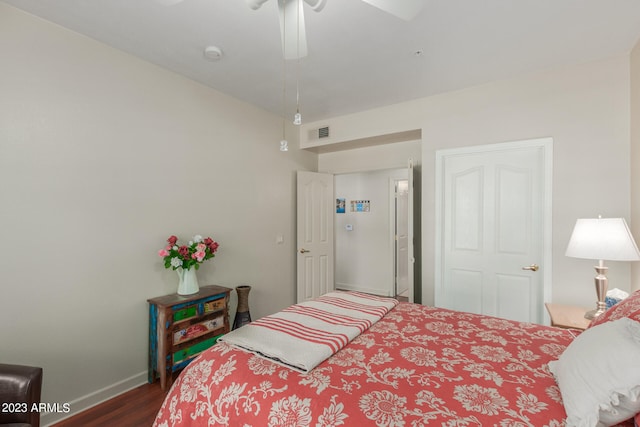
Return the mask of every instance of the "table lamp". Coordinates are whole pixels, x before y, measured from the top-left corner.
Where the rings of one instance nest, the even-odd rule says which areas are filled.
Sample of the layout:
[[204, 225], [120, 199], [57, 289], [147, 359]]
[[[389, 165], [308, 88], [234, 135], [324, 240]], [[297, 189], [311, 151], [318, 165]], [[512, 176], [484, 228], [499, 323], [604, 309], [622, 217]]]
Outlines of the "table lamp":
[[595, 284], [598, 301], [597, 308], [586, 313], [585, 318], [592, 319], [602, 314], [606, 309], [605, 301], [608, 285], [606, 274], [608, 268], [604, 266], [604, 260], [615, 261], [640, 261], [640, 252], [624, 218], [598, 218], [593, 219], [578, 219], [576, 223], [566, 251], [566, 256], [577, 258], [598, 260], [599, 264], [595, 268], [597, 274], [595, 278]]

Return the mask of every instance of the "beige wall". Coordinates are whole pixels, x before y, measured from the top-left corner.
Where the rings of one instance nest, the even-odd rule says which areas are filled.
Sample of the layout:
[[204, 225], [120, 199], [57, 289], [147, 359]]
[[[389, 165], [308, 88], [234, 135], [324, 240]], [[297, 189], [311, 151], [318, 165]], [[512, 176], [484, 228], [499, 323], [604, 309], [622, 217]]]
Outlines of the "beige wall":
[[[416, 129], [422, 130], [422, 235], [423, 303], [432, 305], [434, 288], [434, 252], [435, 226], [434, 197], [435, 179], [434, 172], [435, 152], [439, 149], [547, 137], [554, 138], [552, 301], [560, 303], [580, 304], [589, 307], [595, 304], [592, 261], [566, 258], [564, 254], [575, 220], [580, 217], [607, 216], [622, 216], [630, 219], [629, 111], [629, 59], [627, 54], [606, 60], [573, 66], [512, 80], [499, 82], [305, 125], [301, 136], [309, 134], [308, 129], [330, 125], [333, 143]], [[610, 263], [610, 285], [626, 290], [630, 289], [630, 267], [628, 263]]]
[[349, 150], [325, 153], [318, 155], [318, 167], [320, 172], [335, 173], [333, 174], [362, 172], [376, 170], [398, 168], [407, 168], [409, 159], [412, 159], [415, 166], [419, 167], [421, 160], [421, 141], [406, 141]]
[[[316, 170], [317, 155], [294, 149], [285, 154], [278, 151], [282, 119], [82, 36], [0, 4], [0, 222], [2, 226], [0, 250], [0, 362], [31, 364], [44, 366], [43, 402], [71, 402], [73, 411], [146, 380], [148, 338], [147, 299], [176, 291], [177, 275], [163, 268], [157, 253], [171, 233], [187, 239], [195, 234], [211, 235], [221, 243], [218, 257], [203, 264], [198, 273], [200, 283], [230, 286], [251, 283], [250, 308], [256, 318], [294, 303], [294, 185], [296, 169]], [[276, 235], [284, 235], [284, 244], [276, 245]], [[45, 416], [45, 424], [56, 417]]]
[[[637, 243], [640, 244], [640, 39], [631, 52], [631, 124], [631, 199], [631, 228]], [[634, 291], [640, 289], [640, 262], [632, 263], [632, 282], [631, 287]]]

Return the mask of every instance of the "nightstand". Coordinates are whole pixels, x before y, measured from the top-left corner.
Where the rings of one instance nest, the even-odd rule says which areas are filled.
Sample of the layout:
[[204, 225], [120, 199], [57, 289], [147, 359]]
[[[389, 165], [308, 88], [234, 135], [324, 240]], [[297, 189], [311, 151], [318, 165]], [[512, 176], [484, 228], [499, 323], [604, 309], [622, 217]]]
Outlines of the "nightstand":
[[562, 328], [584, 330], [588, 327], [591, 321], [583, 317], [588, 310], [587, 309], [580, 307], [569, 305], [546, 303], [545, 305], [551, 319], [551, 326], [554, 326]]
[[186, 296], [175, 294], [149, 299], [149, 357], [148, 380], [152, 384], [159, 376], [162, 390], [171, 385], [173, 373], [183, 368], [189, 363], [200, 353], [215, 344], [220, 337], [230, 331], [228, 313], [228, 304], [231, 288], [213, 285], [201, 287], [198, 293]]

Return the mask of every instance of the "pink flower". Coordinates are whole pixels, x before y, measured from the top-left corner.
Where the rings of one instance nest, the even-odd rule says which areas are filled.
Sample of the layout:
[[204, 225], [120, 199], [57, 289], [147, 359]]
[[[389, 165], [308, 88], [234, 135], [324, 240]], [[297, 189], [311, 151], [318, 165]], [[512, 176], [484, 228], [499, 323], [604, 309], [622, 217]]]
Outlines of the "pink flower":
[[167, 240], [171, 246], [175, 245], [178, 239], [175, 235], [171, 235]]
[[165, 257], [169, 255], [169, 254], [166, 249], [161, 249], [158, 253], [159, 256], [161, 257]]
[[198, 252], [204, 252], [206, 248], [206, 245], [203, 243], [199, 243], [198, 245], [197, 243], [196, 250]]
[[196, 259], [198, 262], [202, 262], [206, 254], [204, 251], [196, 251], [192, 256], [192, 258]]

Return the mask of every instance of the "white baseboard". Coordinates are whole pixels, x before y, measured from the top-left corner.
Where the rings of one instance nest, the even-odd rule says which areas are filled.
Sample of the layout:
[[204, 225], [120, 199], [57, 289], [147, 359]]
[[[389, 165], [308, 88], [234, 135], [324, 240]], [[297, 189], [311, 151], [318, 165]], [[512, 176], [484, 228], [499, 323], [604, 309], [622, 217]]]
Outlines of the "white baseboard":
[[336, 282], [334, 287], [338, 290], [354, 291], [376, 295], [389, 297], [392, 296], [388, 290], [384, 290], [377, 288], [371, 288], [354, 284], [344, 283], [340, 283]]
[[65, 419], [73, 416], [90, 408], [130, 390], [146, 383], [148, 378], [148, 373], [145, 371], [98, 390], [69, 402], [70, 411], [67, 413], [43, 413], [41, 416], [41, 426], [48, 427]]

